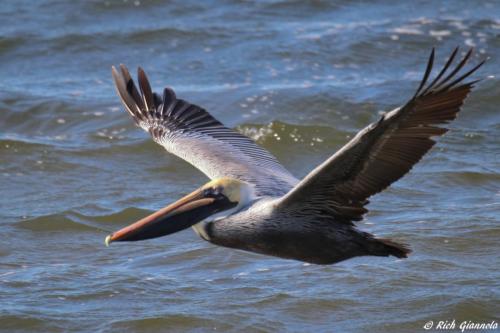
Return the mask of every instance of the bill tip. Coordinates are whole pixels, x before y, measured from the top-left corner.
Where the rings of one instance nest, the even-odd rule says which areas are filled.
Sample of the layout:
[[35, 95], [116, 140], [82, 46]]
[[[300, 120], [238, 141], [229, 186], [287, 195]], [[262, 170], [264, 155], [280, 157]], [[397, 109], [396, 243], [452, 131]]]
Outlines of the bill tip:
[[111, 241], [111, 235], [108, 235], [105, 239], [104, 244], [105, 242], [106, 247], [109, 247], [109, 245]]

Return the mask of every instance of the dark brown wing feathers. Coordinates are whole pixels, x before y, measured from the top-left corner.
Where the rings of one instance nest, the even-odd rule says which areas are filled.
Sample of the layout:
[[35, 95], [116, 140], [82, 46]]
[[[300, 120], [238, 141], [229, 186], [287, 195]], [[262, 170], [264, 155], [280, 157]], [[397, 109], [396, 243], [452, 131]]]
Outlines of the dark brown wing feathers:
[[134, 120], [138, 125], [142, 122], [161, 123], [166, 127], [184, 129], [188, 128], [193, 129], [197, 129], [205, 127], [216, 126], [222, 127], [223, 125], [202, 108], [177, 98], [173, 90], [167, 87], [163, 92], [163, 99], [153, 92], [146, 75], [142, 68], [138, 67], [138, 80], [140, 91], [137, 88], [128, 70], [124, 65], [120, 65], [121, 74], [112, 66], [112, 73], [117, 91], [128, 112], [132, 115]]
[[432, 71], [434, 60], [434, 49], [431, 53], [424, 76], [413, 98], [404, 106], [386, 114], [377, 122], [367, 127], [338, 152], [314, 170], [282, 199], [282, 205], [289, 206], [301, 201], [305, 206], [317, 210], [327, 210], [339, 219], [348, 222], [362, 219], [362, 215], [367, 211], [364, 207], [367, 198], [381, 191], [407, 173], [436, 142], [430, 137], [445, 134], [449, 129], [438, 126], [454, 120], [475, 81], [463, 83], [465, 79], [477, 70], [485, 61], [478, 64], [461, 76], [457, 76], [472, 54], [471, 49], [453, 70], [445, 76], [457, 53], [458, 47], [453, 52], [444, 67], [430, 84], [426, 85]]
[[150, 85], [145, 73], [141, 67], [139, 67], [138, 70], [138, 79], [139, 85], [142, 95], [143, 104], [147, 107], [148, 110], [154, 110], [155, 108], [155, 103], [153, 93]]

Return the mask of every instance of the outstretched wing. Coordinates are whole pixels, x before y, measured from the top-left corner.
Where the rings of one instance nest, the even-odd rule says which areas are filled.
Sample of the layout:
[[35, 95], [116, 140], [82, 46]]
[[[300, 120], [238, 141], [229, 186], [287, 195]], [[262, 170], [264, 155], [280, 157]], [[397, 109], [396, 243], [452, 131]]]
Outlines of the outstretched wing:
[[298, 182], [268, 151], [258, 145], [251, 139], [224, 126], [206, 111], [199, 107], [176, 97], [175, 93], [169, 88], [165, 88], [162, 98], [152, 92], [148, 79], [142, 69], [138, 69], [139, 92], [127, 69], [124, 65], [120, 65], [120, 73], [113, 66], [112, 73], [118, 94], [126, 108], [139, 126], [150, 133], [154, 141], [165, 147], [167, 151], [185, 160], [200, 170], [211, 179], [226, 177], [234, 178], [254, 184], [259, 195], [284, 194]]
[[279, 207], [288, 209], [313, 210], [318, 213], [322, 212], [335, 216], [337, 220], [349, 223], [362, 219], [362, 215], [368, 211], [363, 207], [367, 202], [367, 198], [381, 191], [407, 173], [436, 142], [431, 138], [445, 133], [449, 130], [435, 125], [445, 124], [454, 119], [475, 81], [464, 83], [463, 81], [480, 67], [484, 61], [463, 74], [458, 75], [472, 54], [472, 48], [451, 72], [447, 73], [458, 51], [458, 47], [452, 54], [443, 68], [430, 84], [426, 85], [432, 70], [434, 59], [434, 50], [432, 50], [423, 79], [414, 96], [403, 106], [383, 115], [379, 121], [371, 124], [361, 131], [341, 149], [309, 174], [281, 200]]

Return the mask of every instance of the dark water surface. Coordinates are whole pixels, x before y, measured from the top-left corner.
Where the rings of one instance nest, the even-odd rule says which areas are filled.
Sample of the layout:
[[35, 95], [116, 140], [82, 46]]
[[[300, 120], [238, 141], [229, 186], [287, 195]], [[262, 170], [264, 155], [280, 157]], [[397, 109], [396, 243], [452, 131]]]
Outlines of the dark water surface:
[[[8, 332], [115, 332], [204, 331], [295, 332], [419, 332], [427, 321], [446, 320], [485, 322], [499, 319], [500, 301], [499, 245], [500, 179], [500, 3], [493, 1], [402, 2], [254, 1], [48, 1], [3, 1], [0, 6], [0, 330]], [[124, 63], [131, 68], [143, 65], [157, 91], [171, 85], [181, 97], [208, 108], [218, 119], [257, 140], [300, 178], [344, 144], [358, 130], [411, 96], [422, 74], [430, 48], [437, 46], [437, 62], [442, 65], [455, 45], [477, 48], [473, 62], [492, 57], [476, 76], [484, 78], [472, 94], [451, 130], [410, 174], [382, 194], [373, 198], [367, 219], [358, 225], [364, 230], [409, 243], [415, 252], [408, 260], [366, 257], [324, 267], [215, 247], [199, 239], [191, 230], [155, 240], [105, 247], [102, 241], [109, 231], [120, 228], [180, 197], [207, 181], [195, 168], [166, 153], [124, 113], [111, 83], [110, 65]]]

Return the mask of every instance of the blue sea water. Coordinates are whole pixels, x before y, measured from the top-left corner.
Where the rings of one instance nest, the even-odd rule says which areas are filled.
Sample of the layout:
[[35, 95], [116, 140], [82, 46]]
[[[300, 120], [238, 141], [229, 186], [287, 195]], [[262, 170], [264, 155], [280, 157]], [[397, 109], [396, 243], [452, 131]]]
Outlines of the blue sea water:
[[[494, 1], [247, 1], [8, 1], [0, 3], [0, 220], [2, 235], [0, 246], [0, 332], [168, 332], [172, 331], [327, 332], [420, 332], [429, 321], [499, 322], [500, 281], [498, 252], [500, 199], [500, 84], [500, 5]], [[421, 78], [431, 49], [436, 47], [436, 65], [442, 65], [457, 44], [463, 52], [474, 46], [473, 64], [489, 57], [487, 64], [473, 77], [481, 78], [450, 131], [407, 176], [371, 200], [369, 215], [358, 224], [361, 229], [410, 244], [414, 253], [407, 259], [364, 257], [329, 266], [318, 266], [216, 247], [198, 238], [191, 230], [155, 240], [104, 247], [103, 240], [108, 232], [122, 227], [175, 200], [207, 181], [204, 175], [152, 142], [147, 134], [133, 125], [117, 98], [111, 79], [110, 66], [124, 63], [131, 69], [143, 66], [157, 91], [170, 85], [180, 97], [202, 106], [224, 123], [253, 138], [271, 152], [297, 177], [302, 177], [346, 143], [360, 129], [412, 96]]]

